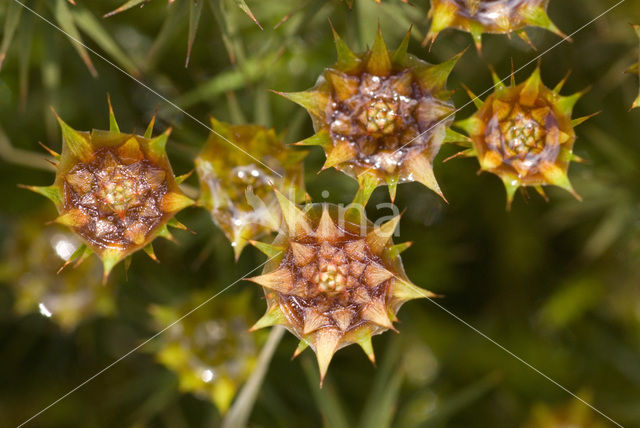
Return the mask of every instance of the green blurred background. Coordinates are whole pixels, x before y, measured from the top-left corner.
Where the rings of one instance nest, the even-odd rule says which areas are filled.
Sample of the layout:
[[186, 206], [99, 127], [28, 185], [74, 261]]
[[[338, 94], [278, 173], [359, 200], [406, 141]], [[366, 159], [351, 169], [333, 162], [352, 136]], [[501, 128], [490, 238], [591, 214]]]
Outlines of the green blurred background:
[[[315, 361], [310, 351], [290, 362], [296, 340], [288, 334], [278, 346], [250, 417], [251, 427], [605, 427], [613, 424], [473, 330], [473, 326], [624, 426], [640, 426], [640, 111], [627, 111], [638, 92], [638, 79], [623, 72], [638, 59], [637, 39], [629, 23], [640, 23], [638, 0], [628, 0], [542, 57], [543, 80], [552, 87], [571, 70], [565, 94], [593, 86], [576, 107], [576, 117], [602, 111], [579, 129], [575, 152], [587, 162], [572, 165], [570, 176], [583, 203], [560, 190], [551, 190], [548, 204], [533, 192], [519, 193], [511, 211], [506, 213], [504, 189], [497, 177], [477, 174], [477, 160], [442, 161], [458, 149], [445, 146], [436, 160], [436, 173], [449, 205], [418, 184], [400, 185], [396, 202], [405, 212], [400, 228], [401, 238], [415, 243], [403, 256], [407, 273], [416, 284], [445, 296], [436, 302], [450, 313], [427, 300], [409, 302], [399, 314], [399, 336], [391, 332], [373, 339], [379, 366], [374, 368], [359, 349], [349, 347], [336, 354], [323, 389], [319, 390]], [[185, 68], [191, 6], [188, 0], [155, 0], [104, 20], [102, 16], [123, 2], [77, 0], [74, 7], [61, 0], [30, 0], [27, 5], [68, 32], [75, 29], [87, 45], [108, 60], [86, 52], [97, 72], [93, 77], [73, 42], [33, 13], [23, 10], [0, 75], [0, 244], [0, 426], [16, 426], [141, 343], [175, 319], [262, 263], [265, 257], [249, 248], [235, 265], [230, 247], [205, 210], [192, 208], [177, 217], [197, 234], [176, 232], [178, 243], [157, 243], [158, 264], [136, 254], [127, 279], [121, 266], [102, 287], [97, 259], [55, 275], [64, 255], [77, 244], [66, 230], [46, 223], [55, 217], [55, 208], [45, 199], [17, 187], [18, 183], [45, 185], [54, 180], [38, 141], [59, 150], [60, 137], [50, 105], [75, 129], [107, 128], [106, 93], [110, 93], [121, 129], [143, 131], [156, 108], [160, 116], [156, 130], [175, 128], [167, 150], [177, 173], [188, 172], [208, 130], [123, 73], [129, 73], [206, 124], [209, 114], [233, 123], [254, 122], [286, 131], [290, 143], [312, 134], [311, 123], [303, 109], [269, 92], [302, 90], [312, 86], [322, 70], [336, 60], [328, 20], [354, 49], [365, 50], [380, 23], [389, 47], [394, 48], [413, 24], [410, 52], [430, 62], [440, 62], [472, 44], [470, 36], [453, 30], [442, 33], [431, 52], [419, 45], [427, 31], [428, 2], [356, 0], [352, 11], [340, 0], [246, 0], [263, 31], [231, 0], [201, 0], [202, 12], [189, 67]], [[216, 427], [221, 425], [223, 403], [252, 369], [266, 336], [245, 331], [265, 311], [262, 289], [241, 281], [192, 315], [25, 425], [37, 427]], [[482, 56], [470, 48], [448, 81], [458, 108], [468, 102], [463, 83], [479, 94], [492, 86], [489, 64], [506, 77], [513, 63], [518, 68], [561, 41], [556, 35], [533, 28], [530, 33], [537, 52], [515, 38], [485, 36]], [[319, 148], [306, 160], [308, 193], [317, 201], [348, 203], [355, 193], [355, 182], [332, 170], [317, 174], [324, 158]], [[566, 34], [578, 29], [618, 2], [602, 0], [551, 0], [549, 15]], [[385, 189], [377, 189], [369, 206], [372, 218], [390, 214], [374, 207], [388, 198]], [[6, 29], [14, 0], [0, 3], [0, 24]], [[213, 368], [213, 377], [199, 376], [203, 360]], [[515, 77], [522, 82], [533, 69], [533, 63]], [[467, 105], [456, 117], [466, 118], [474, 109]]]

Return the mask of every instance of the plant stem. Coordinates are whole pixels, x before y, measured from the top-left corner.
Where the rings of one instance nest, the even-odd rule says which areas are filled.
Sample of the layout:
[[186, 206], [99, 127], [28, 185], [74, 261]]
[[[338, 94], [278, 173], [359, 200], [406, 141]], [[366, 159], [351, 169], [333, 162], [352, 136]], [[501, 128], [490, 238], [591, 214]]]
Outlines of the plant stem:
[[222, 422], [222, 428], [245, 428], [254, 405], [259, 391], [276, 348], [284, 334], [285, 328], [278, 326], [272, 328], [266, 343], [262, 349], [256, 367], [240, 392], [237, 398], [229, 410]]
[[26, 150], [18, 149], [14, 147], [2, 128], [0, 128], [0, 157], [6, 160], [7, 162], [27, 167], [43, 170], [55, 172], [56, 168], [51, 163], [47, 162], [47, 159], [54, 160], [51, 157]]

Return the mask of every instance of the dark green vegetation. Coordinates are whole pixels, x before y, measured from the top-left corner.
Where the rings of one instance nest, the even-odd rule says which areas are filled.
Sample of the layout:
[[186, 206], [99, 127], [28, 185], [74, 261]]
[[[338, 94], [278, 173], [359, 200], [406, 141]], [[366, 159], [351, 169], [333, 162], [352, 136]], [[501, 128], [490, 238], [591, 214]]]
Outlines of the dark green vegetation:
[[[582, 427], [614, 425], [450, 315], [459, 317], [625, 426], [640, 426], [640, 111], [627, 111], [638, 94], [638, 79], [623, 72], [638, 61], [638, 39], [629, 23], [640, 23], [640, 11], [635, 0], [627, 1], [542, 57], [542, 80], [551, 88], [571, 70], [563, 94], [593, 87], [576, 105], [574, 117], [603, 112], [576, 129], [575, 153], [587, 161], [570, 165], [569, 176], [583, 203], [560, 189], [548, 188], [549, 204], [531, 190], [517, 193], [510, 213], [505, 211], [504, 185], [493, 174], [476, 175], [478, 164], [474, 159], [441, 162], [460, 149], [446, 145], [435, 160], [435, 175], [449, 204], [417, 183], [399, 185], [395, 204], [405, 209], [397, 242], [415, 242], [403, 255], [405, 270], [415, 284], [445, 296], [435, 301], [419, 300], [407, 304], [399, 314], [399, 333], [374, 337], [378, 366], [373, 368], [359, 348], [349, 347], [336, 354], [322, 390], [318, 388], [317, 367], [310, 351], [290, 362], [297, 341], [289, 334], [279, 344], [250, 418], [250, 427], [473, 427], [558, 426], [563, 417]], [[231, 0], [199, 0], [201, 11], [185, 0], [153, 1], [106, 19], [100, 18], [124, 1], [32, 0], [27, 5], [74, 36], [79, 33], [88, 46], [194, 116], [188, 117], [97, 56], [81, 50], [56, 29], [25, 9], [22, 13], [5, 59], [0, 75], [0, 242], [0, 426], [18, 425], [144, 341], [175, 319], [259, 266], [266, 258], [251, 247], [234, 264], [232, 247], [205, 210], [190, 207], [176, 217], [198, 234], [176, 231], [177, 243], [156, 242], [158, 264], [137, 253], [126, 278], [123, 266], [116, 267], [105, 287], [97, 258], [56, 275], [64, 253], [77, 244], [62, 227], [44, 224], [57, 216], [51, 203], [16, 184], [48, 185], [54, 180], [38, 141], [60, 151], [60, 134], [50, 105], [75, 129], [106, 128], [106, 92], [110, 93], [121, 128], [142, 133], [157, 107], [156, 133], [174, 127], [167, 151], [176, 175], [188, 172], [208, 135], [208, 115], [236, 124], [252, 122], [286, 132], [287, 143], [313, 135], [311, 123], [305, 110], [267, 90], [294, 92], [313, 86], [322, 69], [336, 60], [328, 19], [353, 50], [364, 51], [374, 39], [378, 21], [389, 47], [397, 46], [412, 23], [411, 55], [439, 64], [474, 43], [468, 34], [448, 30], [441, 33], [430, 52], [419, 44], [427, 33], [428, 2], [355, 0], [353, 10], [339, 0], [247, 0], [263, 31]], [[207, 376], [191, 378], [196, 369], [172, 371], [166, 367], [189, 367], [171, 349], [180, 331], [166, 332], [27, 424], [39, 427], [216, 427], [222, 419], [211, 399], [223, 407], [233, 386], [191, 394]], [[263, 291], [242, 280], [184, 321], [194, 355], [226, 370], [235, 357], [243, 370], [253, 362], [265, 335], [245, 332], [264, 312]], [[448, 79], [456, 108], [469, 102], [462, 83], [478, 94], [493, 86], [488, 64], [502, 77], [519, 68], [561, 40], [548, 31], [532, 29], [529, 34], [537, 53], [521, 41], [501, 35], [484, 37], [482, 58], [471, 47]], [[318, 148], [305, 160], [307, 189], [313, 200], [349, 203], [358, 184], [332, 169], [316, 175], [325, 159]], [[617, 3], [609, 0], [550, 0], [549, 17], [568, 35]], [[392, 214], [374, 207], [389, 200], [386, 188], [374, 191], [368, 214], [373, 219]], [[190, 34], [189, 20], [202, 13], [188, 68], [184, 68]], [[11, 0], [0, 3], [0, 26], [15, 14]], [[515, 76], [520, 83], [532, 73], [535, 62]], [[469, 104], [456, 115], [459, 121], [476, 110]], [[185, 183], [197, 188], [196, 176]]]

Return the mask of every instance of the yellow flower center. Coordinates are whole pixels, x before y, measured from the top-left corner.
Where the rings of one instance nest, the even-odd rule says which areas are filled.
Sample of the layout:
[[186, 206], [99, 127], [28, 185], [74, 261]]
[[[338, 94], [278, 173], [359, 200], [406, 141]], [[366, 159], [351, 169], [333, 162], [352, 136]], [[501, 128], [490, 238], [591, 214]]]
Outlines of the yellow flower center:
[[323, 292], [340, 292], [346, 287], [346, 277], [340, 273], [335, 265], [330, 263], [322, 267], [314, 277], [313, 280], [319, 290]]
[[381, 133], [387, 135], [395, 132], [396, 126], [395, 127], [398, 116], [397, 112], [399, 108], [398, 104], [394, 102], [387, 102], [383, 100], [373, 100], [364, 110], [358, 119], [368, 133], [375, 134]]
[[142, 189], [139, 188], [136, 177], [134, 176], [121, 165], [108, 168], [98, 180], [98, 197], [106, 205], [110, 207], [122, 218], [130, 208], [141, 205], [141, 196], [143, 196], [140, 190], [148, 191], [147, 186], [142, 186]]
[[503, 123], [501, 126], [505, 142], [504, 147], [506, 152], [511, 156], [523, 156], [529, 154], [538, 154], [544, 149], [546, 133], [545, 129], [536, 121], [532, 118], [518, 111], [510, 120]]

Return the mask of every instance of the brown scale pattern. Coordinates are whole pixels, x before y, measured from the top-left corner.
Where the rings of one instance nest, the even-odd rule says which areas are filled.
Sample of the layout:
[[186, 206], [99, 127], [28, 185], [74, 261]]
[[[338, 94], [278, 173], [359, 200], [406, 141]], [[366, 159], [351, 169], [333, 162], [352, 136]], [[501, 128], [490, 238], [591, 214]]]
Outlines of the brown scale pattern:
[[162, 223], [164, 215], [161, 208], [163, 198], [169, 189], [166, 172], [146, 159], [131, 159], [118, 153], [116, 148], [102, 148], [96, 152], [93, 159], [86, 163], [80, 162], [67, 173], [64, 182], [64, 191], [65, 211], [74, 213], [80, 224], [73, 229], [86, 240], [99, 247], [128, 247], [144, 243], [148, 236]]
[[317, 243], [314, 237], [293, 241], [280, 266], [290, 271], [294, 280], [293, 289], [287, 293], [278, 293], [280, 303], [299, 335], [303, 336], [321, 328], [335, 328], [343, 332], [347, 332], [366, 322], [363, 318], [363, 313], [371, 301], [378, 301], [382, 306], [386, 306], [389, 288], [389, 273], [380, 274], [380, 268], [386, 269], [381, 258], [371, 253], [360, 236], [343, 231], [343, 235], [338, 241]]
[[342, 84], [352, 88], [353, 95], [344, 100], [334, 91], [331, 96], [327, 111], [327, 121], [332, 141], [348, 141], [356, 150], [357, 156], [347, 162], [359, 169], [373, 168], [388, 173], [394, 172], [402, 163], [408, 152], [415, 150], [437, 152], [439, 147], [433, 147], [433, 134], [432, 127], [442, 120], [442, 111], [449, 105], [434, 98], [417, 84], [411, 70], [406, 70], [387, 76], [380, 76], [367, 73], [352, 76], [341, 73]]

